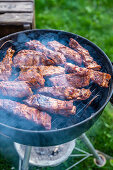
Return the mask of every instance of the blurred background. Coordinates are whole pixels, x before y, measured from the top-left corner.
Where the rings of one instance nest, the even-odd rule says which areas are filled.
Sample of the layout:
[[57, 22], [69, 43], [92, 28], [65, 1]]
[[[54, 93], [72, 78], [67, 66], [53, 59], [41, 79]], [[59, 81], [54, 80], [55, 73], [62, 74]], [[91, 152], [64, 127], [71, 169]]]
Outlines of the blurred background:
[[[108, 56], [113, 63], [113, 2], [110, 0], [71, 0], [66, 1], [64, 0], [35, 0], [35, 14], [36, 28], [41, 29], [55, 29], [62, 30], [74, 33], [82, 36], [88, 39], [93, 42], [101, 48]], [[113, 108], [109, 102], [102, 115], [92, 128], [87, 132], [88, 137], [96, 148], [96, 149], [101, 151], [113, 157]], [[1, 142], [0, 153], [0, 170], [17, 169], [17, 162], [18, 158], [17, 154], [13, 150], [13, 146], [6, 149], [6, 144]], [[95, 170], [99, 169], [93, 162], [93, 158], [89, 158], [83, 162], [73, 169], [80, 170], [85, 170], [83, 169], [91, 170]], [[56, 170], [66, 169], [76, 161], [75, 158], [71, 158], [59, 166], [55, 168], [41, 168], [31, 167], [32, 170], [42, 169], [49, 170], [53, 169]], [[108, 159], [106, 165], [100, 169], [105, 170], [113, 170], [113, 161]], [[1, 137], [1, 141], [5, 141], [4, 140], [4, 137]], [[11, 158], [14, 153], [15, 157]], [[83, 144], [79, 143], [83, 148]], [[9, 143], [12, 141], [8, 141]], [[5, 152], [5, 154], [2, 153]]]

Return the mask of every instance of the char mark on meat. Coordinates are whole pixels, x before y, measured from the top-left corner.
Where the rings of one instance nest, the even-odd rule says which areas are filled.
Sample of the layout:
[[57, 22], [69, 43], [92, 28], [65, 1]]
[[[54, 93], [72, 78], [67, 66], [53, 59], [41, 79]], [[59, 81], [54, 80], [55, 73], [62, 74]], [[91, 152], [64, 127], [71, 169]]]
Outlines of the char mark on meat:
[[49, 43], [48, 41], [48, 46], [53, 50], [61, 53], [68, 59], [70, 59], [79, 64], [80, 66], [82, 63], [81, 55], [77, 52], [68, 47], [67, 47], [60, 43], [56, 41], [50, 41]]
[[45, 80], [42, 75], [38, 73], [37, 69], [36, 68], [38, 67], [34, 67], [28, 68], [30, 67], [26, 68], [28, 67], [23, 67], [23, 69], [22, 67], [19, 75], [17, 79], [17, 80], [22, 81], [27, 81], [31, 87], [36, 88], [41, 87], [39, 86], [44, 86]]
[[41, 43], [42, 42], [35, 40], [31, 40], [33, 41], [26, 42], [26, 44], [29, 48], [34, 50], [38, 50], [45, 54], [46, 57], [48, 57], [48, 59], [52, 60], [55, 66], [56, 65], [60, 65], [65, 63], [66, 61], [66, 60], [63, 54], [59, 53], [60, 52], [55, 52], [47, 48], [46, 47], [46, 46]]
[[14, 97], [19, 98], [28, 97], [26, 96], [31, 96], [33, 93], [31, 89], [27, 83], [23, 81], [3, 81], [1, 82], [0, 83], [0, 93], [4, 96]]
[[48, 114], [44, 112], [40, 112], [39, 110], [35, 108], [30, 107], [26, 106], [28, 105], [22, 104], [21, 103], [6, 99], [0, 99], [0, 108], [1, 108], [9, 112], [11, 112], [16, 115], [20, 115], [18, 116], [23, 117], [36, 123], [37, 124], [44, 126], [47, 129], [51, 129], [51, 118]]
[[78, 52], [82, 57], [84, 65], [89, 69], [98, 70], [100, 70], [101, 66], [97, 64], [97, 62], [93, 60], [93, 59], [90, 55], [88, 51], [89, 50], [87, 50], [80, 45], [77, 41], [72, 38], [70, 38], [69, 46], [77, 51], [78, 51]]
[[53, 113], [64, 115], [71, 115], [75, 114], [76, 110], [76, 106], [73, 105], [73, 101], [72, 100], [68, 101], [64, 101], [56, 99], [46, 96], [39, 94], [35, 94], [37, 95], [34, 95], [23, 101], [30, 106], [32, 106], [44, 111], [47, 111]]
[[44, 87], [37, 90], [37, 92], [41, 94], [46, 95], [53, 97], [58, 97], [60, 99], [67, 99], [71, 100], [69, 99], [80, 100], [85, 100], [89, 98], [91, 94], [91, 91], [88, 89], [83, 89], [85, 88], [79, 89], [72, 87], [56, 86], [52, 86], [54, 87]]
[[50, 82], [54, 85], [52, 86], [60, 86], [69, 87], [71, 86], [77, 88], [81, 88], [89, 85], [90, 79], [89, 75], [81, 76], [77, 75], [73, 73], [71, 74], [64, 74], [56, 76], [49, 78]]
[[92, 81], [96, 83], [100, 86], [105, 87], [107, 88], [109, 84], [109, 80], [111, 79], [111, 75], [109, 74], [98, 71], [92, 70], [94, 69], [89, 69], [81, 67], [79, 67], [75, 65], [70, 63], [66, 63], [65, 66], [65, 68], [68, 73], [72, 73], [80, 75], [80, 76], [85, 74], [86, 73], [87, 73]]
[[11, 46], [10, 49], [9, 47], [6, 53], [6, 55], [0, 63], [0, 80], [6, 81], [11, 77], [12, 69], [12, 58], [14, 54], [14, 52], [16, 51], [12, 50]]

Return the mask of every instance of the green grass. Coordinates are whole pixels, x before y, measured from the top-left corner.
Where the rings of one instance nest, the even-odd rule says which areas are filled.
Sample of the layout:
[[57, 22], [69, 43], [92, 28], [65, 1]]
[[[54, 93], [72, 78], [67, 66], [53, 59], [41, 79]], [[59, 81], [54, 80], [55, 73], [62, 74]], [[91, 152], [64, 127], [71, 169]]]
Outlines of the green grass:
[[[87, 38], [92, 41], [105, 51], [105, 52], [113, 62], [113, 5], [112, 0], [67, 0], [69, 1], [63, 0], [35, 0], [36, 27], [39, 29], [54, 29], [63, 30], [75, 33], [82, 36]], [[109, 103], [104, 111], [102, 115], [94, 125], [87, 133], [88, 137], [90, 138], [96, 149], [100, 150], [112, 156], [113, 156], [113, 108]], [[95, 170], [99, 169], [106, 170], [113, 170], [113, 163], [112, 165], [108, 159], [106, 166], [102, 168], [97, 168], [93, 162], [92, 158], [88, 158], [88, 159], [72, 170]], [[13, 166], [11, 161], [6, 159], [7, 153], [5, 157], [0, 153], [0, 170], [9, 170]], [[76, 159], [72, 159], [67, 161], [61, 165], [55, 168], [45, 168], [47, 170], [53, 169], [56, 170], [63, 170], [76, 161]], [[38, 169], [34, 167], [32, 170]], [[83, 148], [82, 144], [79, 145]], [[44, 168], [40, 168], [40, 169], [44, 169]]]

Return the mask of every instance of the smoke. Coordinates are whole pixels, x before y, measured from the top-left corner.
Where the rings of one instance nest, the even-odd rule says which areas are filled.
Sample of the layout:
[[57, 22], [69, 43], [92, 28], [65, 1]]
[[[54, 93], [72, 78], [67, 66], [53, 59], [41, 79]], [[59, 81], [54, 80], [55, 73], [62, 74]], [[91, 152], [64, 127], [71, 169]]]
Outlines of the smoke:
[[[55, 31], [57, 32], [51, 31], [52, 32], [40, 30], [41, 31], [30, 31], [25, 33], [21, 33], [16, 36], [8, 37], [14, 41], [13, 46], [15, 50], [14, 58], [18, 51], [29, 48], [25, 46], [25, 43], [33, 39], [38, 40], [42, 43], [48, 48], [47, 46], [47, 42], [55, 40], [67, 46], [69, 45], [69, 40], [71, 37], [77, 39], [78, 42], [84, 47], [89, 50], [89, 51], [91, 55], [99, 64], [102, 63], [103, 71], [107, 72], [106, 71], [106, 62], [104, 65], [102, 59], [102, 54], [98, 52], [100, 51], [94, 50], [94, 48], [87, 41], [77, 37], [77, 36], [72, 35], [60, 32]], [[95, 86], [96, 89], [92, 94], [91, 98], [86, 100], [87, 101], [74, 102], [74, 104], [77, 108], [77, 112], [74, 116], [64, 117], [63, 116], [50, 114], [52, 118], [52, 130], [59, 129], [73, 125], [80, 122], [85, 119], [89, 117], [99, 109], [103, 104], [105, 100], [108, 93], [108, 89], [105, 89], [101, 92], [100, 93], [98, 99], [97, 97], [88, 108], [84, 109], [87, 104], [97, 93], [100, 89], [101, 88], [96, 85], [92, 84], [93, 88]], [[12, 113], [1, 110], [0, 114], [1, 120], [0, 118], [0, 123], [2, 123], [10, 126], [16, 128], [30, 130], [34, 130], [39, 131], [44, 130], [44, 128], [39, 126], [32, 122], [18, 116], [12, 114]], [[10, 80], [14, 80], [19, 74], [20, 70], [13, 68], [13, 74]], [[5, 55], [7, 48], [12, 44], [7, 44], [7, 47], [6, 46], [0, 50], [1, 57], [2, 59]], [[12, 98], [9, 99], [15, 100], [21, 103], [23, 103], [23, 101], [19, 99], [19, 100]], [[45, 81], [48, 86], [51, 86], [51, 83], [49, 81]]]

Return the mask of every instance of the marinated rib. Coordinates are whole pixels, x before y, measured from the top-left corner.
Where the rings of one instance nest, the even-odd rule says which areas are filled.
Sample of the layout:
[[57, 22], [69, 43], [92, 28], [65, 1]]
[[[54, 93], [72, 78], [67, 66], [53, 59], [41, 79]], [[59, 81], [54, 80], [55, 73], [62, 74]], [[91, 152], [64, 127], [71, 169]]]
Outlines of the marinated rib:
[[89, 74], [90, 79], [94, 82], [98, 84], [100, 86], [105, 87], [107, 88], [109, 84], [109, 80], [111, 79], [111, 75], [109, 74], [98, 71], [92, 70], [94, 69], [89, 69], [81, 67], [79, 67], [75, 65], [70, 63], [66, 63], [65, 66], [65, 68], [68, 73], [72, 73], [80, 75], [80, 76], [86, 74], [86, 73]]
[[73, 102], [72, 100], [68, 101], [64, 101], [56, 99], [46, 96], [38, 94], [34, 95], [23, 101], [30, 106], [32, 106], [44, 111], [49, 111], [49, 112], [58, 114], [65, 115], [75, 114], [76, 110], [76, 108], [77, 107], [73, 106]]
[[63, 54], [59, 53], [60, 52], [55, 52], [47, 48], [46, 47], [46, 46], [41, 43], [42, 42], [35, 40], [30, 41], [32, 40], [28, 41], [30, 42], [26, 42], [26, 44], [29, 48], [34, 50], [38, 50], [45, 54], [46, 56], [47, 57], [52, 60], [54, 61], [54, 63], [58, 64], [56, 65], [63, 64], [67, 61], [66, 60]]
[[77, 66], [71, 63], [66, 63], [65, 66], [65, 71], [68, 73], [73, 73], [80, 76], [85, 76], [90, 74], [90, 70], [82, 67]]
[[109, 74], [98, 71], [91, 70], [90, 72], [90, 76], [91, 80], [98, 84], [99, 86], [106, 87], [106, 89], [109, 85], [109, 80], [111, 79], [111, 75]]
[[51, 87], [44, 87], [37, 90], [37, 92], [41, 94], [46, 95], [53, 97], [58, 97], [60, 99], [68, 99], [81, 100], [85, 100], [89, 98], [91, 94], [91, 91], [88, 89], [83, 89], [85, 88], [79, 89], [77, 89], [73, 87], [56, 86], [55, 86]]
[[37, 66], [41, 64], [41, 59], [45, 59], [45, 58], [44, 54], [38, 51], [32, 50], [22, 50], [18, 52], [16, 56], [15, 56], [13, 60], [13, 64], [15, 67], [28, 66]]
[[77, 88], [81, 88], [89, 85], [90, 79], [89, 75], [81, 76], [77, 75], [73, 73], [71, 74], [64, 74], [56, 76], [49, 78], [49, 79], [52, 83], [54, 86], [62, 86], [67, 87], [71, 86]]
[[0, 92], [3, 96], [16, 97], [20, 98], [29, 96], [33, 94], [31, 89], [26, 82], [22, 81], [3, 81], [1, 82], [0, 83]]
[[48, 114], [44, 112], [40, 112], [39, 110], [35, 108], [30, 107], [26, 106], [28, 105], [22, 104], [21, 103], [6, 99], [0, 99], [0, 108], [5, 109], [3, 110], [9, 111], [16, 115], [20, 115], [18, 116], [23, 117], [36, 123], [37, 124], [44, 126], [47, 129], [51, 129], [51, 118]]
[[42, 75], [38, 73], [37, 69], [34, 67], [32, 67], [28, 69], [24, 67], [25, 68], [21, 68], [20, 74], [17, 79], [18, 80], [23, 81], [27, 81], [31, 86], [32, 88], [33, 86], [36, 87], [44, 86], [45, 80]]
[[36, 69], [38, 69], [41, 75], [42, 74], [44, 76], [48, 76], [57, 75], [65, 73], [65, 68], [64, 68], [60, 66], [40, 66]]
[[12, 58], [14, 54], [14, 52], [16, 51], [12, 50], [11, 46], [10, 48], [7, 49], [9, 50], [7, 50], [5, 58], [3, 58], [3, 59], [0, 63], [0, 80], [6, 81], [10, 78], [12, 70]]
[[72, 38], [70, 38], [69, 46], [74, 49], [78, 51], [78, 53], [82, 56], [83, 62], [86, 68], [87, 67], [89, 69], [100, 70], [101, 66], [97, 64], [97, 62], [93, 60], [93, 59], [90, 55], [88, 51], [89, 50], [87, 50], [80, 45], [77, 41]]
[[49, 43], [48, 41], [48, 46], [53, 50], [61, 53], [68, 59], [70, 59], [74, 61], [80, 65], [82, 64], [82, 60], [80, 54], [77, 52], [68, 47], [67, 47], [60, 43], [56, 41], [50, 41]]

